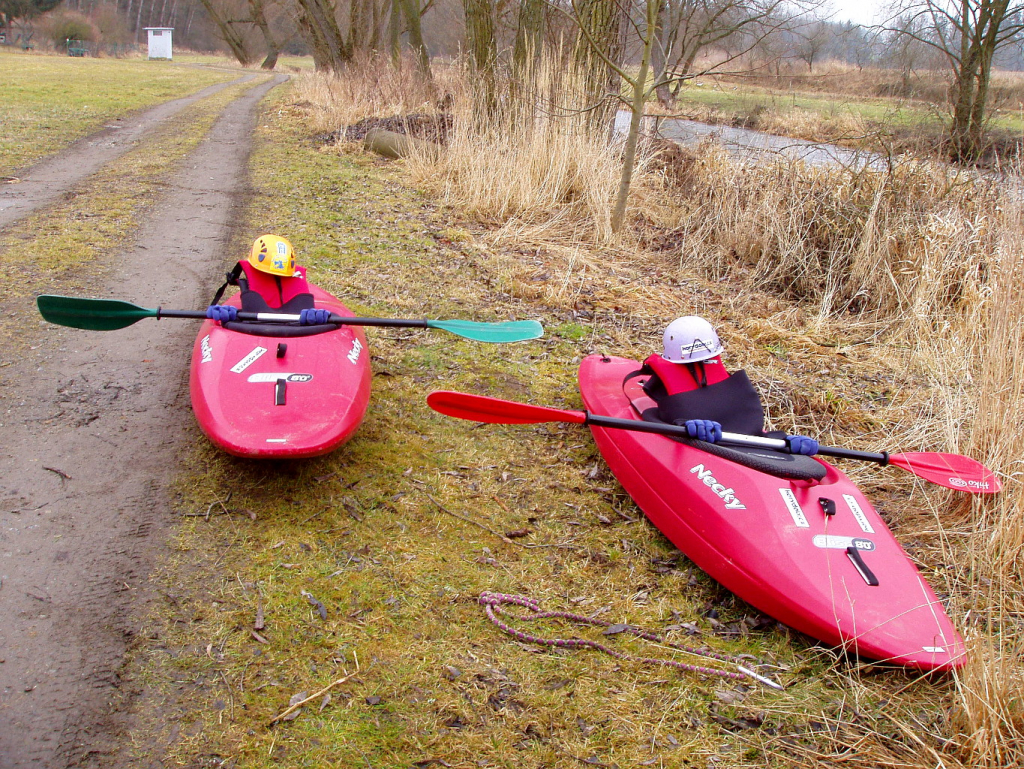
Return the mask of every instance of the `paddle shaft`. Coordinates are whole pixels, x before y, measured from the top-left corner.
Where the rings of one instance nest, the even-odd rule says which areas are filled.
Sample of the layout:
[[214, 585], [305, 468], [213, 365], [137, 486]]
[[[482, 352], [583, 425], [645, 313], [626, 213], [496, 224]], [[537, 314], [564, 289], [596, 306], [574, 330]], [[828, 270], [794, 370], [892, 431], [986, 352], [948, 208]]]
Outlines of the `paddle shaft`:
[[[450, 391], [434, 391], [427, 397], [428, 405], [441, 413], [458, 418], [492, 423], [515, 424], [544, 423], [567, 423], [663, 435], [671, 437], [690, 438], [685, 427], [664, 423], [597, 415], [584, 411], [557, 409]], [[916, 452], [901, 454], [878, 453], [831, 447], [820, 447], [818, 453], [842, 458], [869, 461], [902, 469], [930, 482], [955, 490], [979, 494], [997, 493], [1001, 488], [1001, 483], [994, 473], [978, 461], [960, 455], [931, 452]], [[788, 440], [724, 433], [722, 440], [733, 444], [789, 451]]]
[[[662, 423], [648, 422], [597, 415], [586, 412], [585, 424], [614, 429], [620, 429], [692, 439], [685, 427]], [[785, 440], [758, 436], [751, 436], [724, 432], [719, 442], [751, 447], [759, 447], [787, 451], [789, 446]], [[840, 458], [864, 460], [878, 463], [883, 465], [888, 464], [889, 457], [887, 453], [864, 452], [836, 447], [820, 446], [817, 453]]]
[[[332, 313], [328, 319], [328, 323], [338, 323], [348, 325], [392, 327], [428, 328], [428, 320], [404, 319], [394, 319], [340, 316]], [[299, 314], [265, 313], [238, 312], [236, 320], [243, 321], [272, 322], [297, 322], [301, 319]], [[161, 308], [157, 308], [156, 318], [183, 318], [206, 319], [206, 311], [176, 310], [165, 310]]]

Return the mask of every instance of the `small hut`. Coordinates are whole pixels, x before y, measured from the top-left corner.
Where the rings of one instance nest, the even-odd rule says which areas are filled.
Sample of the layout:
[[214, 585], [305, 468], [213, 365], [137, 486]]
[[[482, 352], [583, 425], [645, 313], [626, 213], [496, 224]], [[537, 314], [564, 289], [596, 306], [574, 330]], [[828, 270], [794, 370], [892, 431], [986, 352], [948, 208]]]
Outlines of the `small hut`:
[[155, 59], [172, 60], [172, 36], [173, 28], [156, 28], [144, 28], [148, 34], [148, 58], [151, 60]]

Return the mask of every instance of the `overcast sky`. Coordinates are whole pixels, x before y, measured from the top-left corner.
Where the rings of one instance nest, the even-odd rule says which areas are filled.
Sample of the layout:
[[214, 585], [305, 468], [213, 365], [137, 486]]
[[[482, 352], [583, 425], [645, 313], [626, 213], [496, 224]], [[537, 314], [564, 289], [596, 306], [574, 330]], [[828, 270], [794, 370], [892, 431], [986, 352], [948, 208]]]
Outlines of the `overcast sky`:
[[832, 21], [851, 21], [865, 25], [869, 25], [878, 21], [877, 16], [878, 10], [886, 4], [889, 0], [831, 0], [832, 7], [836, 11]]

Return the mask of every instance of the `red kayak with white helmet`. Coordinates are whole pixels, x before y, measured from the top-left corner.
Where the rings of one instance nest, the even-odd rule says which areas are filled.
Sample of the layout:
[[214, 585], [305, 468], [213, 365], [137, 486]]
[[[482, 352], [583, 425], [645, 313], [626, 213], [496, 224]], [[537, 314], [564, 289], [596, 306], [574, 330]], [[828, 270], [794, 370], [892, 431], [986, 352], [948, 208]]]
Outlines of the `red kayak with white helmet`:
[[[266, 234], [255, 241], [248, 259], [239, 263], [217, 295], [195, 340], [190, 371], [190, 389], [194, 413], [203, 432], [218, 447], [236, 456], [262, 458], [302, 458], [328, 453], [347, 441], [362, 422], [369, 402], [371, 372], [365, 335], [361, 327], [329, 322], [329, 315], [355, 316], [340, 300], [307, 280], [304, 269], [296, 264], [294, 249], [285, 238]], [[237, 312], [299, 315], [298, 323], [239, 321]], [[241, 292], [218, 305], [227, 285], [237, 285]]]
[[[948, 670], [964, 664], [965, 646], [942, 604], [869, 501], [841, 471], [814, 456], [819, 446], [812, 438], [763, 432], [764, 413], [758, 394], [743, 371], [729, 373], [721, 363], [722, 344], [708, 321], [694, 317], [678, 319], [665, 331], [663, 351], [643, 362], [597, 355], [584, 358], [579, 369], [579, 385], [588, 413], [623, 419], [684, 425], [690, 439], [590, 425], [597, 445], [618, 481], [657, 528], [699, 567], [747, 603], [799, 631], [858, 656], [924, 670]], [[719, 445], [723, 431], [783, 438], [788, 451]]]

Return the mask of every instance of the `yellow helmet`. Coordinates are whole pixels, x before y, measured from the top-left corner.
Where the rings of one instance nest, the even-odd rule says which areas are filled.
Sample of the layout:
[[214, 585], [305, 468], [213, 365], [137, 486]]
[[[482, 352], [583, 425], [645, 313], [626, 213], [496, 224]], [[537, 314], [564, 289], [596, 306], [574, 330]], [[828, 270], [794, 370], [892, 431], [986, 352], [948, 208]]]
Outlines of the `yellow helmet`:
[[261, 271], [285, 277], [292, 277], [295, 272], [295, 256], [293, 248], [289, 241], [282, 237], [271, 234], [261, 236], [255, 240], [248, 260], [250, 264]]

